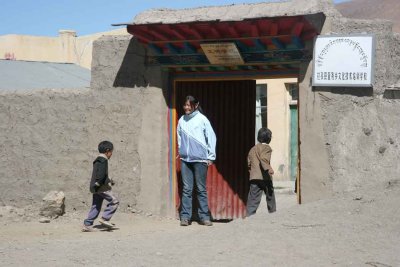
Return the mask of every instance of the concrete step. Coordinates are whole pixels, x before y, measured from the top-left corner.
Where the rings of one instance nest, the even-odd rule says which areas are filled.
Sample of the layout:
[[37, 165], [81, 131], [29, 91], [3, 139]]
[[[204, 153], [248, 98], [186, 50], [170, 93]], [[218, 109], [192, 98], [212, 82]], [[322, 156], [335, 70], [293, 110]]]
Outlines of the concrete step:
[[295, 186], [295, 182], [293, 181], [274, 181], [273, 184], [274, 182], [275, 193], [278, 194], [295, 194], [294, 191]]

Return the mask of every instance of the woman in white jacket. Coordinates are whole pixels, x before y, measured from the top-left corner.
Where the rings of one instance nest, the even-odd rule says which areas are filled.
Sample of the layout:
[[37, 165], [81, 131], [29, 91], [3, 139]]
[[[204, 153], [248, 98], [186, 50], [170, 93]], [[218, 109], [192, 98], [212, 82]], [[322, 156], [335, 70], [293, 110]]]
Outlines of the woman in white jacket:
[[190, 224], [192, 212], [192, 197], [194, 182], [196, 183], [197, 197], [199, 205], [198, 214], [200, 224], [208, 226], [212, 225], [210, 218], [208, 204], [208, 200], [206, 188], [206, 181], [208, 166], [211, 165], [216, 158], [215, 152], [216, 142], [216, 137], [212, 127], [208, 119], [200, 112], [199, 101], [192, 96], [187, 96], [183, 108], [185, 113], [178, 121], [177, 131], [179, 155], [181, 160], [181, 170], [183, 187], [181, 204], [180, 221], [180, 226], [187, 226]]

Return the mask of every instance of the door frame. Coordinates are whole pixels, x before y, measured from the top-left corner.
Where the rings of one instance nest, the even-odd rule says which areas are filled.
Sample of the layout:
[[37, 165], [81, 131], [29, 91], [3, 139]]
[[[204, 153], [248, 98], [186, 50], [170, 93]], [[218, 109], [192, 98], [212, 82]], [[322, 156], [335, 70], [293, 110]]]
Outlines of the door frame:
[[[179, 218], [178, 209], [179, 211], [177, 196], [179, 195], [177, 191], [178, 189], [178, 183], [176, 171], [177, 157], [177, 153], [176, 149], [177, 143], [176, 133], [177, 121], [177, 104], [175, 100], [176, 92], [176, 83], [184, 81], [189, 82], [216, 81], [228, 81], [252, 79], [257, 80], [257, 79], [284, 78], [298, 78], [300, 74], [288, 74], [284, 75], [282, 74], [274, 75], [262, 74], [258, 73], [245, 75], [240, 75], [236, 76], [231, 74], [223, 73], [216, 75], [210, 74], [209, 76], [197, 77], [195, 75], [189, 76], [177, 74], [172, 74], [169, 76], [168, 97], [169, 98], [167, 122], [168, 126], [169, 144], [168, 168], [169, 178], [169, 193], [168, 197], [170, 210], [174, 213], [176, 218]], [[298, 147], [298, 188], [297, 195], [299, 205], [300, 203], [300, 187], [299, 189], [300, 181], [300, 147]], [[300, 138], [300, 122], [298, 119], [298, 137]], [[300, 106], [298, 103], [298, 115], [299, 113]], [[298, 146], [300, 143], [299, 139]]]

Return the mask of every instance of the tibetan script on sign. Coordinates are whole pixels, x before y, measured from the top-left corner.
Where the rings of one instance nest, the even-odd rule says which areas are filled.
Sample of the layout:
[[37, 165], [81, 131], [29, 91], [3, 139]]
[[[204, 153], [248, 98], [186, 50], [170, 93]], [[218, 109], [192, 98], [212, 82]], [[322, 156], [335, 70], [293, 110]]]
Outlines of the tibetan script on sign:
[[239, 65], [244, 64], [244, 62], [239, 51], [234, 43], [214, 43], [212, 44], [200, 44], [200, 45], [206, 56], [209, 62], [214, 65]]

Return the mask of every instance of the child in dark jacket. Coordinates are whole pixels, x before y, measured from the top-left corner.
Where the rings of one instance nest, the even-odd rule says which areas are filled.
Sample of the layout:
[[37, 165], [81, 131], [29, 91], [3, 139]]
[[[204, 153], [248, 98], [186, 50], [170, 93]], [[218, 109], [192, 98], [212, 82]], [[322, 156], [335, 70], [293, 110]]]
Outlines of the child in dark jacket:
[[276, 211], [276, 203], [272, 178], [274, 171], [270, 164], [272, 150], [269, 144], [272, 138], [272, 132], [267, 128], [264, 127], [259, 129], [257, 140], [260, 142], [251, 148], [248, 155], [248, 164], [250, 175], [250, 188], [247, 203], [247, 216], [254, 215], [260, 203], [263, 191], [265, 193], [266, 197], [268, 212], [271, 213]]
[[107, 207], [104, 211], [102, 215], [101, 219], [99, 219], [100, 224], [105, 226], [111, 228], [115, 226], [110, 220], [113, 215], [118, 208], [119, 202], [117, 198], [113, 194], [110, 187], [114, 184], [113, 180], [109, 178], [108, 173], [108, 161], [111, 157], [113, 152], [113, 144], [108, 141], [102, 141], [98, 146], [99, 156], [94, 160], [93, 164], [93, 168], [92, 177], [90, 183], [90, 191], [93, 195], [92, 200], [92, 205], [89, 212], [88, 217], [84, 221], [84, 225], [81, 231], [88, 232], [94, 231], [92, 227], [95, 219], [97, 218], [100, 213], [103, 201], [104, 200], [108, 201]]

